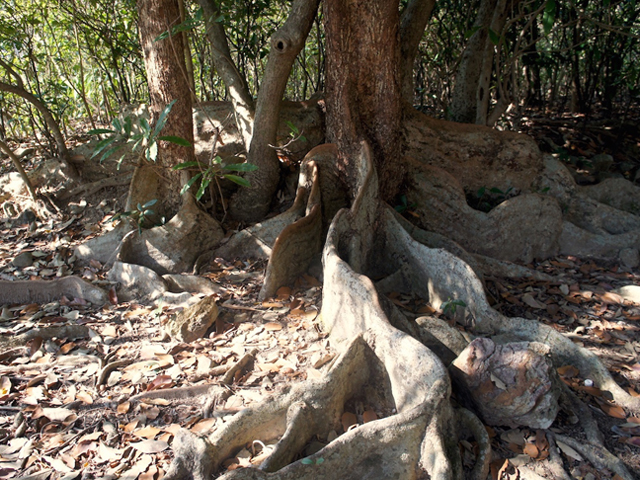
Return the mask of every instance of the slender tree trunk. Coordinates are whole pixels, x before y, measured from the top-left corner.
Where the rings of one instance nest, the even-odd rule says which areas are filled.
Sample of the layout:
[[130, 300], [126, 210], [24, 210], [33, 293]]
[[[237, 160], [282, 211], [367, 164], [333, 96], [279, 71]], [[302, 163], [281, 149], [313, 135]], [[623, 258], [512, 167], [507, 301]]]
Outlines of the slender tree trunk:
[[161, 135], [173, 135], [188, 140], [192, 147], [186, 147], [166, 142], [160, 142], [156, 165], [142, 165], [137, 168], [132, 181], [127, 208], [154, 199], [158, 200], [156, 212], [168, 219], [176, 213], [181, 204], [179, 191], [186, 178], [180, 173], [170, 169], [178, 163], [194, 160], [192, 106], [185, 65], [183, 39], [182, 35], [169, 36], [162, 40], [156, 41], [157, 37], [181, 21], [177, 0], [138, 0], [138, 7], [140, 36], [145, 61], [150, 97], [150, 109], [154, 125], [162, 110], [172, 101], [176, 100]]
[[371, 147], [380, 182], [380, 194], [383, 200], [392, 200], [396, 195], [404, 173], [393, 160], [402, 155], [402, 145], [400, 132], [401, 112], [399, 23], [398, 1], [380, 0], [327, 0], [325, 4], [325, 23], [327, 56], [326, 75], [327, 133], [329, 141], [337, 143], [340, 153], [342, 166], [346, 171], [346, 178], [354, 178], [352, 161], [360, 151], [360, 141], [367, 140]]
[[[192, 104], [196, 104], [198, 101], [196, 94], [195, 86], [194, 71], [192, 57], [189, 45], [189, 39], [187, 30], [182, 32], [183, 41], [186, 72], [191, 96]], [[184, 0], [179, 0], [180, 20], [182, 24], [186, 19]]]
[[303, 47], [317, 13], [319, 0], [294, 0], [288, 19], [272, 37], [270, 53], [258, 97], [255, 116], [255, 126], [246, 162], [258, 165], [258, 169], [245, 177], [251, 182], [251, 187], [240, 190], [232, 199], [231, 207], [233, 216], [239, 220], [254, 221], [264, 216], [268, 211], [278, 184], [280, 175], [280, 165], [274, 148], [280, 112], [280, 106], [289, 76], [296, 57]]
[[205, 17], [206, 33], [210, 44], [213, 63], [217, 72], [223, 81], [233, 106], [238, 129], [242, 136], [247, 151], [251, 141], [255, 108], [254, 102], [248, 87], [246, 79], [240, 72], [233, 61], [224, 29], [222, 23], [218, 20], [221, 15], [217, 0], [198, 0]]
[[431, 17], [432, 12], [435, 5], [435, 0], [411, 0], [401, 15], [400, 26], [401, 62], [402, 96], [408, 102], [413, 104], [415, 88], [413, 75], [415, 59], [418, 52], [420, 42], [427, 24]]
[[488, 40], [488, 33], [498, 0], [481, 0], [479, 10], [474, 24], [475, 32], [469, 39], [462, 56], [455, 78], [455, 84], [450, 108], [452, 120], [464, 123], [472, 123], [476, 122], [477, 104], [477, 93], [483, 66], [483, 59]]
[[65, 171], [68, 177], [75, 181], [79, 181], [79, 175], [77, 170], [74, 165], [70, 162], [69, 154], [64, 137], [60, 129], [58, 124], [49, 110], [45, 105], [32, 94], [23, 88], [2, 82], [0, 82], [0, 91], [10, 92], [23, 98], [33, 105], [41, 113], [44, 120], [55, 140], [59, 155]]
[[4, 151], [8, 155], [12, 161], [14, 165], [20, 176], [24, 182], [30, 197], [35, 203], [37, 200], [37, 196], [34, 188], [21, 163], [20, 160], [9, 147], [9, 146], [0, 139], [0, 150]]

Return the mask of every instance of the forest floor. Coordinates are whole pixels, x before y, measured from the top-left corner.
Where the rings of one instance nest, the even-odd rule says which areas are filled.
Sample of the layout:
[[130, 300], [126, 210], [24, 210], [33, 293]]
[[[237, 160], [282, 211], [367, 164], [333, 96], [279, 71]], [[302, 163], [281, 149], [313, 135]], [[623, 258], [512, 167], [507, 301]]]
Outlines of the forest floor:
[[[335, 357], [320, 320], [322, 284], [318, 278], [305, 274], [292, 286], [280, 288], [275, 299], [257, 301], [266, 263], [249, 259], [215, 259], [202, 273], [221, 287], [217, 298], [220, 314], [207, 336], [193, 343], [181, 344], [164, 340], [164, 324], [176, 309], [119, 302], [116, 298], [99, 309], [79, 299], [61, 299], [47, 304], [5, 305], [0, 316], [0, 335], [5, 338], [65, 325], [84, 325], [90, 329], [88, 338], [48, 338], [35, 334], [27, 344], [0, 352], [0, 478], [59, 479], [118, 478], [148, 480], [161, 478], [171, 462], [171, 440], [180, 426], [202, 434], [224, 423], [234, 413], [287, 390], [292, 383], [320, 377]], [[485, 278], [486, 289], [493, 307], [508, 316], [539, 319], [598, 355], [622, 387], [637, 396], [640, 391], [640, 307], [611, 292], [622, 285], [640, 285], [640, 269], [572, 257], [558, 257], [528, 266], [563, 279], [557, 283]], [[21, 224], [0, 220], [0, 279], [48, 279], [72, 273], [109, 288], [103, 265], [95, 261], [86, 266], [75, 265], [73, 247], [113, 227], [108, 218], [122, 209], [126, 186], [106, 188], [86, 198], [73, 198], [61, 220]], [[633, 134], [619, 132], [601, 118], [590, 123], [580, 116], [524, 117], [521, 128], [536, 137], [542, 149], [557, 154], [573, 167], [577, 181], [591, 184], [608, 175], [622, 175], [635, 181], [640, 163], [640, 144]], [[629, 470], [640, 476], [640, 418], [629, 417], [624, 410], [608, 401], [608, 392], [599, 390], [570, 364], [557, 369], [560, 376], [589, 407], [605, 437], [607, 448], [625, 462]], [[487, 427], [492, 441], [494, 478], [519, 479], [518, 467], [543, 461], [551, 454], [544, 432], [521, 428]], [[252, 361], [234, 375], [226, 401], [214, 407], [211, 418], [204, 417], [206, 399], [196, 385], [220, 384], [223, 374], [254, 349], [259, 349]], [[594, 480], [615, 478], [613, 473], [590, 464], [567, 445], [559, 444], [563, 466], [575, 478]], [[223, 465], [229, 469], [260, 463], [262, 453], [275, 439], [257, 439]], [[394, 413], [373, 410], [364, 402], [346, 404], [342, 428]], [[391, 293], [389, 298], [410, 317], [443, 314], [432, 310], [424, 299]], [[575, 413], [563, 408], [549, 431], [583, 439]], [[183, 388], [189, 398], [135, 398], [139, 393]], [[474, 464], [474, 444], [462, 440], [460, 447], [466, 465]], [[29, 171], [43, 162], [38, 148], [23, 159]], [[589, 161], [598, 153], [609, 153], [613, 159], [606, 169]], [[308, 446], [305, 455], [312, 454], [332, 439], [317, 438]], [[114, 175], [108, 168], [93, 166], [91, 176]], [[29, 251], [31, 260], [17, 267], [15, 258]], [[0, 176], [12, 169], [6, 158], [0, 162]]]

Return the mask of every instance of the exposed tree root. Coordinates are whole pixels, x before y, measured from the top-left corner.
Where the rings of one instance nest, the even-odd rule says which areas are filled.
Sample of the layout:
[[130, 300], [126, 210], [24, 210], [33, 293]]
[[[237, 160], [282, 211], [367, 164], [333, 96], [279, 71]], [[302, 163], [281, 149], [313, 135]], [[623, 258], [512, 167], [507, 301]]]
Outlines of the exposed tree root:
[[115, 186], [120, 186], [127, 185], [130, 183], [132, 176], [132, 172], [127, 172], [111, 177], [107, 177], [91, 183], [83, 184], [71, 189], [65, 191], [56, 198], [59, 200], [66, 200], [78, 195], [83, 195], [87, 197], [92, 195], [104, 188]]
[[566, 444], [588, 459], [596, 468], [601, 469], [605, 468], [614, 472], [625, 480], [635, 480], [635, 476], [630, 473], [622, 461], [608, 451], [607, 449], [600, 445], [596, 445], [575, 440], [574, 438], [563, 435], [556, 434], [556, 439]]
[[0, 339], [0, 350], [5, 350], [25, 345], [30, 341], [36, 338], [40, 338], [44, 340], [55, 338], [67, 338], [71, 339], [88, 338], [89, 334], [89, 328], [82, 325], [67, 325], [60, 327], [49, 327], [32, 329], [25, 333], [14, 336], [5, 336]]
[[[450, 381], [445, 366], [425, 345], [441, 345], [446, 355], [456, 355], [465, 342], [439, 330], [429, 321], [411, 323], [377, 292], [385, 283], [401, 281], [438, 310], [445, 301], [459, 300], [466, 306], [455, 311], [455, 318], [476, 335], [491, 336], [498, 342], [520, 341], [539, 342], [549, 346], [550, 355], [555, 367], [573, 363], [585, 378], [591, 378], [600, 389], [610, 391], [616, 403], [635, 413], [640, 411], [640, 400], [629, 395], [617, 385], [595, 355], [537, 321], [505, 317], [489, 307], [480, 281], [470, 266], [446, 250], [428, 248], [414, 239], [398, 222], [395, 214], [377, 202], [377, 182], [365, 145], [357, 183], [359, 188], [350, 210], [342, 209], [332, 219], [323, 253], [324, 279], [322, 319], [334, 345], [343, 352], [322, 381], [308, 382], [255, 408], [242, 411], [205, 439], [183, 431], [174, 442], [176, 457], [167, 479], [204, 479], [219, 470], [223, 461], [253, 440], [279, 440], [258, 469], [248, 468], [227, 472], [223, 478], [261, 479], [265, 478], [290, 479], [322, 478], [340, 471], [343, 478], [421, 478], [427, 474], [432, 478], [457, 479], [463, 476], [457, 445], [456, 429], [471, 432], [480, 446], [480, 454], [472, 474], [476, 479], [486, 476], [491, 451], [484, 429], [471, 413], [454, 412], [449, 401]], [[332, 429], [340, 430], [339, 419], [346, 401], [367, 391], [367, 382], [385, 387], [384, 402], [395, 407], [398, 414], [362, 425], [338, 437], [317, 453], [295, 462], [313, 435], [324, 441]], [[306, 215], [301, 221], [314, 224], [311, 230], [316, 235], [321, 229], [313, 211], [324, 199], [315, 202], [311, 193], [307, 202]], [[287, 250], [305, 250], [299, 247], [274, 251], [269, 263], [304, 260], [286, 254]], [[593, 447], [601, 456], [625, 478], [622, 462], [615, 463], [600, 449]], [[293, 223], [282, 231], [282, 237], [292, 237], [305, 230]], [[595, 439], [597, 435], [586, 422], [590, 438]], [[306, 235], [301, 245], [309, 245], [310, 235]], [[383, 278], [375, 286], [369, 277]], [[318, 171], [308, 178], [318, 178]]]

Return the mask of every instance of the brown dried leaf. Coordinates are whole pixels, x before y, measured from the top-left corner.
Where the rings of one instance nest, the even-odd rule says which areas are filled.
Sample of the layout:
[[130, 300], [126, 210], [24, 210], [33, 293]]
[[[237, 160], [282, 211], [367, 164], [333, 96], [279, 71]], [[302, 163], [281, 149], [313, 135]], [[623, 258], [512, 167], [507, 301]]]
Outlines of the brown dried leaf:
[[626, 415], [624, 410], [622, 407], [605, 403], [602, 403], [600, 406], [603, 411], [608, 415], [614, 418], [622, 419], [626, 419]]
[[538, 458], [539, 454], [539, 450], [538, 449], [535, 445], [531, 443], [526, 443], [523, 449], [523, 452], [533, 459]]
[[214, 427], [216, 422], [216, 418], [206, 418], [208, 419], [203, 419], [198, 422], [189, 429], [194, 433], [199, 434], [203, 434], [208, 432]]
[[282, 330], [283, 326], [279, 323], [277, 322], [269, 322], [263, 325], [266, 331], [278, 331]]
[[557, 370], [558, 374], [564, 377], [569, 378], [573, 378], [579, 375], [579, 371], [575, 366], [571, 365], [564, 365], [566, 366], [559, 367]]
[[115, 287], [111, 287], [108, 292], [108, 296], [109, 302], [113, 305], [118, 305], [118, 298], [117, 296]]
[[345, 432], [353, 425], [357, 425], [359, 423], [355, 414], [350, 412], [344, 412], [341, 418], [342, 425]]
[[140, 438], [150, 439], [154, 439], [162, 430], [156, 427], [150, 425], [143, 428], [134, 431], [133, 434]]
[[145, 440], [140, 442], [133, 442], [129, 444], [133, 448], [140, 452], [149, 454], [156, 453], [166, 450], [168, 446], [167, 442], [156, 440]]
[[362, 415], [364, 424], [378, 419], [377, 415], [375, 411], [371, 409], [367, 409], [369, 410], [364, 411]]

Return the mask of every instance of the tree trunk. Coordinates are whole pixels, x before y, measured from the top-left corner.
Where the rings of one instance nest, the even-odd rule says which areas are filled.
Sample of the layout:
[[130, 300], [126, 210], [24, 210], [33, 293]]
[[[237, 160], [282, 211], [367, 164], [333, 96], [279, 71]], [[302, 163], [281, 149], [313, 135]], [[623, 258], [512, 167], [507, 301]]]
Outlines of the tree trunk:
[[346, 1], [331, 0], [325, 3], [325, 23], [327, 56], [326, 73], [327, 134], [328, 140], [338, 145], [343, 170], [347, 173], [347, 178], [355, 178], [353, 159], [357, 158], [361, 141], [366, 140], [371, 146], [375, 165], [381, 180], [380, 191], [383, 200], [393, 200], [397, 193], [404, 173], [398, 162], [393, 162], [403, 153], [400, 132], [401, 112], [399, 23], [398, 1], [378, 0], [371, 2], [354, 0]]
[[4, 91], [12, 93], [21, 97], [31, 103], [34, 107], [40, 111], [47, 125], [51, 131], [56, 142], [60, 159], [63, 165], [63, 169], [66, 175], [71, 179], [75, 181], [79, 181], [79, 175], [77, 170], [74, 165], [70, 162], [69, 154], [64, 137], [60, 129], [58, 124], [49, 110], [45, 105], [32, 94], [23, 88], [2, 82], [0, 82], [0, 91]]
[[414, 104], [414, 96], [415, 90], [413, 73], [415, 60], [422, 37], [426, 26], [431, 16], [435, 4], [435, 0], [412, 0], [407, 5], [401, 16], [400, 27], [400, 35], [401, 55], [402, 61], [401, 65], [402, 95], [405, 101]]
[[192, 146], [186, 147], [163, 141], [159, 144], [158, 156], [155, 164], [143, 164], [138, 166], [132, 179], [127, 208], [129, 210], [152, 199], [159, 200], [154, 209], [157, 215], [169, 219], [177, 212], [181, 204], [180, 189], [184, 181], [183, 174], [172, 170], [173, 166], [181, 162], [194, 161], [192, 108], [190, 92], [185, 68], [183, 38], [181, 34], [156, 41], [157, 37], [180, 22], [180, 16], [177, 0], [138, 0], [138, 6], [140, 35], [144, 56], [150, 95], [150, 109], [153, 125], [163, 109], [172, 101], [176, 100], [166, 122], [162, 135], [178, 136], [189, 141]]
[[483, 65], [484, 56], [488, 43], [490, 43], [488, 33], [498, 0], [482, 0], [479, 9], [474, 26], [475, 32], [469, 39], [462, 56], [455, 78], [455, 84], [450, 108], [452, 121], [464, 123], [475, 123], [477, 114], [477, 96]]
[[253, 99], [249, 91], [246, 80], [240, 73], [231, 57], [226, 35], [222, 24], [219, 20], [221, 13], [216, 0], [197, 0], [203, 11], [205, 19], [206, 31], [211, 47], [213, 63], [218, 74], [222, 78], [234, 108], [234, 112], [238, 129], [241, 134], [247, 151], [251, 141], [255, 108]]
[[271, 47], [267, 64], [258, 97], [255, 116], [255, 125], [246, 161], [255, 165], [259, 168], [245, 177], [251, 182], [251, 187], [240, 190], [232, 199], [231, 207], [232, 215], [239, 220], [256, 221], [262, 218], [268, 212], [280, 178], [280, 167], [276, 152], [272, 145], [276, 144], [276, 135], [280, 110], [280, 106], [293, 63], [296, 57], [303, 47], [311, 28], [318, 8], [319, 0], [296, 0], [293, 4], [288, 19], [270, 40]]

